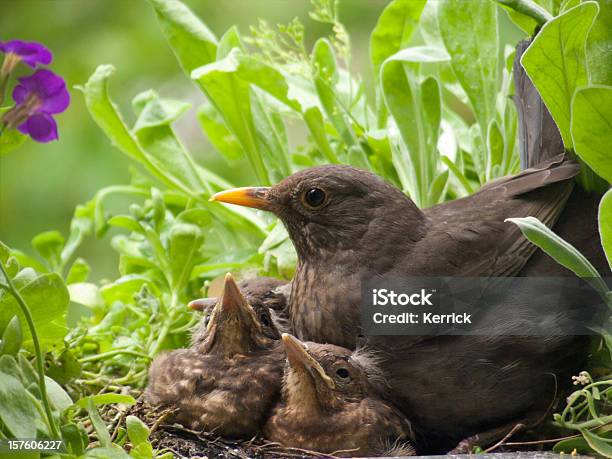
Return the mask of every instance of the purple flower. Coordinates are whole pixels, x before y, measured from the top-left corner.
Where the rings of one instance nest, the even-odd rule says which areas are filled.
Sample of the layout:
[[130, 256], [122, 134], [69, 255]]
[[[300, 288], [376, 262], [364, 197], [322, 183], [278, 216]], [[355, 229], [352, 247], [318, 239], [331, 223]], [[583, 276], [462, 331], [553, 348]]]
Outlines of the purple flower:
[[37, 64], [47, 65], [51, 63], [53, 57], [51, 51], [42, 44], [35, 42], [26, 42], [19, 40], [12, 40], [4, 42], [0, 42], [0, 51], [6, 54], [5, 60], [5, 64], [10, 62], [13, 69], [17, 62], [22, 61], [30, 67], [35, 68]]
[[70, 102], [70, 96], [64, 80], [50, 70], [40, 69], [31, 75], [19, 78], [19, 84], [13, 89], [13, 98], [17, 105], [6, 113], [2, 121], [10, 127], [15, 127], [24, 134], [29, 134], [36, 142], [49, 142], [58, 138], [57, 125], [52, 115], [65, 111]]

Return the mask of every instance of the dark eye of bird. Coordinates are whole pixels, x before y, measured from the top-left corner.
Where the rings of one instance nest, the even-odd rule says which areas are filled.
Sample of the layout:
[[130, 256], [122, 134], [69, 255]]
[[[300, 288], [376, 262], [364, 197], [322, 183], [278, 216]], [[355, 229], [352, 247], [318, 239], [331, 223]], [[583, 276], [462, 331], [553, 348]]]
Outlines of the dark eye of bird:
[[303, 199], [305, 203], [310, 207], [316, 208], [322, 205], [325, 201], [326, 197], [326, 192], [319, 188], [312, 188], [305, 192]]
[[350, 375], [349, 372], [346, 368], [339, 368], [336, 370], [336, 374], [339, 378], [343, 379], [347, 379], [349, 376]]
[[263, 326], [270, 326], [270, 320], [266, 314], [262, 314], [260, 317], [260, 320]]

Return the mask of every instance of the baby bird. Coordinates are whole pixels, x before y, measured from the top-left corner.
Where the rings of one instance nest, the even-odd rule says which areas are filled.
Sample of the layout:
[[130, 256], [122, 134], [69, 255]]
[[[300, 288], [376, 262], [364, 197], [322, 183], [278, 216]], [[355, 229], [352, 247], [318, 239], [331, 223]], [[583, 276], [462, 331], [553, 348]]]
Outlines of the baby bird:
[[[291, 287], [290, 282], [270, 277], [256, 277], [244, 279], [237, 284], [244, 296], [260, 318], [263, 325], [267, 325], [268, 320], [271, 320], [279, 331], [288, 331], [288, 318], [287, 311]], [[192, 309], [202, 312], [208, 317], [218, 300], [215, 296], [191, 301], [188, 306]], [[276, 339], [281, 339], [279, 335]]]
[[415, 455], [410, 441], [413, 437], [411, 425], [397, 409], [377, 396], [374, 389], [382, 380], [374, 361], [366, 352], [354, 351], [328, 344], [304, 343], [290, 334], [283, 334], [282, 339], [288, 363], [284, 374], [281, 401], [264, 427], [264, 437], [287, 446], [307, 449], [338, 456]]
[[194, 335], [192, 347], [162, 354], [151, 365], [146, 396], [150, 404], [174, 408], [172, 420], [194, 430], [212, 431], [226, 437], [249, 438], [256, 434], [279, 397], [284, 365], [284, 355], [281, 348], [279, 333], [270, 318], [269, 311], [260, 310], [258, 315], [243, 296], [232, 277], [229, 273], [225, 278], [224, 291], [206, 323], [202, 323]]

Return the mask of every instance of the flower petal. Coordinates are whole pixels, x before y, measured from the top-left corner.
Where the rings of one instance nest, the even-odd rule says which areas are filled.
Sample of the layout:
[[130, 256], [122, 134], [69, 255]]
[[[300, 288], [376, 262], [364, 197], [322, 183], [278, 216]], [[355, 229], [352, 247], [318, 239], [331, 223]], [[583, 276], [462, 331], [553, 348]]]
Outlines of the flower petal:
[[20, 104], [24, 103], [26, 99], [29, 92], [25, 86], [21, 85], [17, 85], [13, 90], [12, 96], [14, 101], [18, 104]]
[[50, 114], [60, 113], [66, 110], [70, 103], [70, 95], [64, 84], [64, 86], [60, 90], [53, 94], [48, 96], [43, 100], [41, 105], [38, 109], [38, 111]]
[[13, 40], [1, 43], [0, 44], [0, 51], [7, 53], [12, 53], [20, 56], [21, 60], [28, 65], [33, 68], [38, 64], [48, 65], [52, 60], [52, 54], [50, 50], [43, 45], [37, 42], [26, 42], [19, 40]]
[[32, 139], [38, 142], [43, 143], [49, 142], [58, 139], [57, 125], [53, 117], [47, 114], [42, 113], [33, 115], [24, 123], [18, 127], [18, 130], [24, 134], [29, 134]]

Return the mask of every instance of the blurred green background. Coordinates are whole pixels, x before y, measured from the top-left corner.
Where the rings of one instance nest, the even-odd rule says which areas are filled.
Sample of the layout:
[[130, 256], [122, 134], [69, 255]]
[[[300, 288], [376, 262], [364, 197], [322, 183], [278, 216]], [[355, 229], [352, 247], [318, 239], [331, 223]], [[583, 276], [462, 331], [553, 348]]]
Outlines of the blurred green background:
[[[133, 120], [130, 101], [139, 92], [154, 87], [162, 96], [189, 100], [196, 108], [202, 101], [202, 96], [181, 71], [160, 32], [151, 7], [143, 0], [0, 0], [0, 40], [21, 39], [42, 42], [54, 52], [51, 68], [67, 80], [73, 100], [68, 111], [58, 117], [60, 141], [44, 145], [28, 140], [25, 145], [0, 159], [0, 240], [11, 246], [32, 253], [30, 241], [38, 232], [56, 229], [66, 235], [75, 205], [88, 201], [100, 187], [129, 181], [128, 159], [112, 147], [87, 113], [81, 93], [73, 87], [84, 83], [99, 64], [112, 63], [117, 71], [112, 83], [111, 94], [131, 124]], [[309, 0], [233, 0], [224, 2], [208, 0], [184, 0], [208, 25], [218, 37], [230, 26], [236, 24], [244, 35], [260, 16], [272, 24], [285, 23], [297, 16], [306, 25], [306, 39], [308, 47], [320, 36], [330, 32], [328, 28], [308, 18]], [[368, 55], [369, 34], [387, 1], [381, 0], [344, 0], [340, 5], [340, 16], [351, 34], [353, 49], [353, 71], [362, 75], [367, 82], [371, 77]], [[180, 136], [197, 160], [240, 186], [254, 182], [247, 164], [229, 167], [202, 136], [193, 108], [177, 125]], [[94, 278], [115, 275], [117, 258], [108, 243], [109, 233], [100, 241], [91, 237], [79, 252], [94, 268]], [[502, 42], [515, 43], [522, 35], [501, 13]]]

